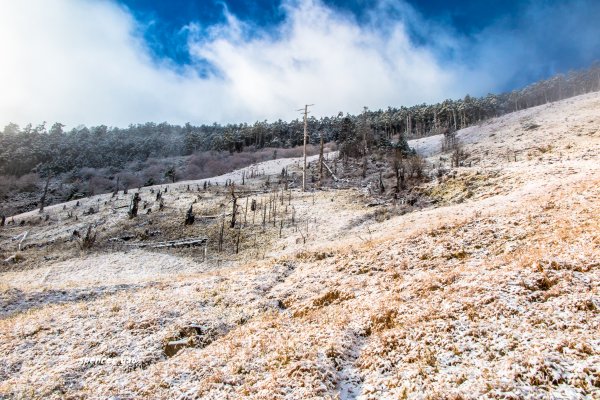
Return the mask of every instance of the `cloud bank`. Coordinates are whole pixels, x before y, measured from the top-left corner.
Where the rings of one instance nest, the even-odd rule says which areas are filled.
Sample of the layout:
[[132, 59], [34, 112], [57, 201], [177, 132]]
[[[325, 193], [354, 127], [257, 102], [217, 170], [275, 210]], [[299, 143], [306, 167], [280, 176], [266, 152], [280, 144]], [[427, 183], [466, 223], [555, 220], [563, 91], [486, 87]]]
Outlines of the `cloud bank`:
[[[512, 21], [501, 21], [473, 37], [464, 37], [449, 27], [427, 21], [405, 2], [380, 0], [360, 23], [351, 15], [332, 10], [316, 0], [287, 1], [282, 4], [286, 17], [278, 26], [265, 29], [226, 13], [226, 23], [203, 27], [193, 22], [182, 28], [187, 34], [187, 44], [193, 64], [184, 67], [154, 58], [143, 39], [143, 25], [125, 8], [114, 2], [98, 0], [21, 0], [0, 2], [0, 127], [11, 121], [21, 124], [59, 121], [71, 126], [80, 124], [122, 126], [150, 121], [180, 123], [244, 122], [297, 118], [297, 110], [305, 103], [315, 103], [315, 115], [333, 115], [340, 111], [359, 112], [364, 105], [374, 109], [462, 97], [467, 93], [479, 95], [513, 84], [526, 83], [525, 77], [542, 75], [560, 70], [566, 54], [572, 60], [588, 62], [599, 56], [600, 30], [593, 19], [600, 7], [590, 0], [528, 7], [522, 17]], [[549, 29], [555, 33], [554, 39], [547, 36]]]

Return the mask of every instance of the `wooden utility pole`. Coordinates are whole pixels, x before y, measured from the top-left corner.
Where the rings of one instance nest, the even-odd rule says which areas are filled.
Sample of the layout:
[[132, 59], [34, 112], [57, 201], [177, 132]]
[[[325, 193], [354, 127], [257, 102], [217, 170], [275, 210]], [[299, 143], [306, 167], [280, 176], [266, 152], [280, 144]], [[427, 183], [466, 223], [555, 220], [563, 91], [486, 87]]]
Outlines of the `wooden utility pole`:
[[304, 106], [304, 110], [300, 109], [297, 111], [304, 111], [304, 134], [303, 157], [303, 170], [302, 191], [305, 192], [306, 190], [306, 173], [307, 161], [306, 150], [308, 134], [307, 129], [307, 123], [308, 107], [313, 106], [315, 105], [313, 104], [308, 104]]
[[320, 139], [320, 143], [319, 164], [319, 181], [318, 186], [321, 187], [323, 178], [323, 165], [324, 161], [323, 156], [324, 145], [323, 134], [321, 130]]

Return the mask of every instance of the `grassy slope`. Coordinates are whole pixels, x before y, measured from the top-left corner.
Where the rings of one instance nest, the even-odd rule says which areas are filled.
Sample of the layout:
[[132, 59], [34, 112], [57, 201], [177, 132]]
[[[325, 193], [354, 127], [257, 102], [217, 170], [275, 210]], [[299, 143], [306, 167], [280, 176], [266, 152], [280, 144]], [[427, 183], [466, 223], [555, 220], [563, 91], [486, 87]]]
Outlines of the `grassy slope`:
[[[65, 219], [59, 206], [48, 223], [10, 229], [10, 236], [30, 229], [35, 244], [54, 238], [59, 243], [25, 251], [22, 267], [2, 273], [0, 336], [0, 394], [8, 397], [41, 398], [127, 396], [162, 398], [399, 398], [579, 398], [600, 396], [600, 180], [600, 95], [592, 94], [512, 114], [459, 133], [471, 156], [472, 166], [457, 169], [456, 174], [423, 186], [420, 190], [436, 200], [438, 206], [375, 223], [356, 191], [327, 191], [315, 195], [294, 193], [293, 204], [301, 227], [285, 226], [281, 240], [274, 226], [258, 237], [270, 246], [262, 250], [249, 245], [263, 227], [250, 230], [240, 256], [210, 256], [207, 263], [194, 251], [175, 251], [164, 254], [142, 250], [110, 249], [105, 240], [122, 230], [144, 230], [136, 224], [152, 221], [168, 236], [202, 234], [205, 225], [169, 231], [167, 222], [176, 221], [195, 195], [173, 189], [168, 193], [169, 208], [158, 220], [146, 215], [134, 223], [126, 219], [123, 209], [101, 212], [76, 222]], [[104, 220], [100, 249], [88, 254], [72, 250], [73, 242], [62, 242], [76, 225], [83, 227], [91, 219]], [[203, 325], [195, 347], [185, 348], [169, 359], [163, 352], [164, 342], [186, 337], [189, 323]], [[203, 212], [219, 212], [224, 197], [203, 194], [199, 204]], [[434, 139], [428, 137], [430, 153], [430, 162], [438, 162]], [[300, 234], [307, 219], [309, 223], [307, 244]], [[84, 363], [86, 357], [95, 357], [104, 364]], [[11, 244], [6, 233], [3, 248]], [[368, 221], [351, 225], [350, 220]]]

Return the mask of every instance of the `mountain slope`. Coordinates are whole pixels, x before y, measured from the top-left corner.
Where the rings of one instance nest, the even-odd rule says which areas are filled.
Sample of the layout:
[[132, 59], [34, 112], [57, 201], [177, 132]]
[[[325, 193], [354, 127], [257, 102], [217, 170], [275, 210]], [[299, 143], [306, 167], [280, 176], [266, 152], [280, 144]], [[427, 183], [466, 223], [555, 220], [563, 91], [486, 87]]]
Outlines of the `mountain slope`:
[[[470, 167], [459, 167], [417, 189], [433, 206], [402, 215], [394, 210], [400, 206], [369, 207], [362, 190], [331, 190], [276, 199], [280, 207], [293, 206], [299, 223], [271, 227], [257, 223], [238, 255], [210, 254], [206, 261], [201, 250], [161, 251], [105, 245], [89, 253], [70, 250], [75, 243], [66, 241], [72, 230], [98, 220], [102, 242], [122, 231], [135, 232], [159, 225], [163, 235], [207, 235], [210, 225], [172, 228], [146, 215], [131, 223], [120, 203], [74, 221], [57, 205], [49, 221], [6, 228], [2, 247], [17, 246], [10, 238], [29, 229], [38, 246], [24, 251], [25, 261], [2, 272], [0, 323], [0, 394], [10, 398], [116, 397], [187, 398], [391, 398], [596, 398], [600, 394], [600, 96], [596, 93], [518, 112], [458, 132], [469, 156]], [[225, 195], [188, 193], [187, 184], [170, 186], [167, 196], [169, 207], [160, 220], [178, 219], [194, 197], [202, 209], [226, 214]], [[447, 164], [448, 155], [439, 154], [440, 136], [412, 142], [434, 164]], [[80, 204], [81, 209], [110, 199], [99, 198]], [[264, 204], [272, 194], [251, 194]], [[252, 246], [252, 234], [263, 243]], [[262, 176], [254, 188], [265, 184]]]

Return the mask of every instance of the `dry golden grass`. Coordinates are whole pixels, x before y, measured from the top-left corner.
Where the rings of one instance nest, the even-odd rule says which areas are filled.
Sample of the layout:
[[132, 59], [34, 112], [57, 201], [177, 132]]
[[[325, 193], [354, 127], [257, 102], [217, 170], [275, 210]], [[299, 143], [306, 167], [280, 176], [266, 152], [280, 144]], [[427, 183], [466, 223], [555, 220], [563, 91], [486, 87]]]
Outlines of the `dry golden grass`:
[[[36, 222], [31, 248], [24, 250], [22, 269], [2, 273], [0, 330], [0, 398], [241, 398], [264, 399], [314, 398], [339, 399], [595, 398], [600, 396], [600, 344], [597, 333], [600, 328], [600, 144], [596, 136], [572, 134], [530, 160], [506, 161], [505, 148], [490, 138], [471, 145], [470, 151], [480, 158], [488, 150], [490, 163], [460, 170], [455, 178], [427, 188], [449, 204], [376, 221], [355, 190], [325, 191], [314, 196], [295, 192], [292, 201], [299, 223], [284, 225], [281, 239], [278, 224], [262, 226], [262, 218], [243, 230], [246, 236], [237, 255], [233, 251], [237, 230], [225, 230], [225, 252], [217, 254], [214, 241], [220, 230], [219, 219], [183, 227], [183, 216], [194, 194], [174, 189], [167, 192], [167, 209], [131, 221], [109, 207], [77, 222], [67, 219]], [[105, 241], [126, 230], [142, 241], [146, 231], [160, 230], [163, 239], [192, 235], [210, 236], [208, 261], [199, 249], [175, 250], [166, 253], [113, 247]], [[81, 253], [68, 238], [73, 229], [102, 220], [97, 244], [90, 253]], [[212, 215], [228, 210], [226, 192], [203, 193], [194, 211], [198, 215]], [[597, 113], [600, 98], [585, 97], [580, 110], [561, 106], [588, 129], [589, 113]], [[555, 118], [555, 108], [534, 115], [536, 124], [561, 135], [566, 126]], [[496, 130], [510, 145], [521, 128], [505, 118], [480, 130]], [[165, 343], [188, 337], [189, 343], [172, 356], [165, 355]], [[522, 138], [525, 148], [544, 137], [541, 128]], [[11, 228], [1, 239], [7, 244], [20, 230]], [[264, 203], [270, 195], [257, 193], [253, 196]], [[51, 218], [65, 217], [60, 209]], [[561, 158], [558, 150], [570, 144]], [[255, 235], [261, 247], [254, 246]]]

